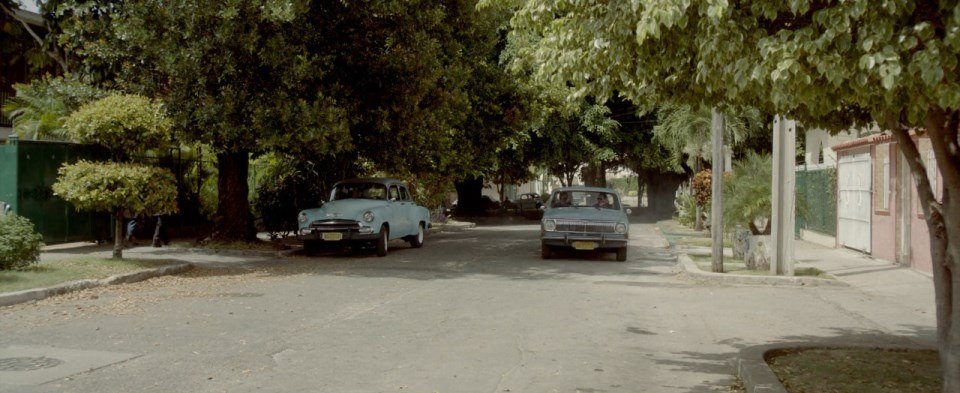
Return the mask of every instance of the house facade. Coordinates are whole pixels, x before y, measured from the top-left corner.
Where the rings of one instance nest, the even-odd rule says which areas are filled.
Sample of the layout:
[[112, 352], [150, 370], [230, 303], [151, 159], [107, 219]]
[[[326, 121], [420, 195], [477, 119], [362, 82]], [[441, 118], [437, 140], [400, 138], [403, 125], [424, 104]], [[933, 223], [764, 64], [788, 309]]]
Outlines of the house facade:
[[[837, 231], [836, 246], [854, 249], [871, 255], [876, 258], [887, 260], [927, 273], [932, 273], [932, 260], [930, 250], [930, 236], [915, 186], [915, 181], [892, 136], [888, 134], [879, 134], [842, 143], [832, 148], [837, 153]], [[936, 166], [929, 137], [912, 135], [927, 169], [926, 174], [938, 198], [942, 198], [942, 178]]]

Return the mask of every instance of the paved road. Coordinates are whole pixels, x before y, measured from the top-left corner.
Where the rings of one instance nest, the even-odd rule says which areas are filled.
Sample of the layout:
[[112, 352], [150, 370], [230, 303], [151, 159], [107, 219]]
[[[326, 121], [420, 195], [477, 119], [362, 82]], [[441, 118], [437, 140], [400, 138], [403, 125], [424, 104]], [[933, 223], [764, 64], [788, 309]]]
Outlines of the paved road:
[[[835, 299], [851, 299], [848, 288], [811, 288], [698, 285], [682, 280], [651, 224], [632, 224], [629, 261], [616, 263], [613, 255], [570, 255], [547, 261], [539, 259], [538, 227], [530, 225], [487, 227], [430, 237], [422, 250], [397, 245], [385, 259], [370, 255], [340, 254], [283, 258], [230, 268], [198, 269], [185, 275], [159, 278], [134, 284], [88, 290], [38, 302], [0, 309], [0, 348], [45, 349], [50, 357], [89, 354], [91, 370], [37, 385], [12, 385], [14, 374], [0, 374], [0, 392], [698, 392], [722, 391], [733, 382], [733, 361], [740, 347], [777, 341], [828, 337], [843, 341], [869, 340], [886, 331], [881, 325], [840, 305]], [[929, 327], [916, 326], [914, 335], [929, 335]]]

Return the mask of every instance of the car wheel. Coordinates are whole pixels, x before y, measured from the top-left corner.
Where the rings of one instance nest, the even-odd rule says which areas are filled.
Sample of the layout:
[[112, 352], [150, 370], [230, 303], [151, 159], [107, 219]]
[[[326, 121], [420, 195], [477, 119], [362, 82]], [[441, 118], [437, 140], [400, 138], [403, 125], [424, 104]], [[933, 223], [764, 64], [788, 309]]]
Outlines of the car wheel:
[[627, 257], [627, 247], [625, 246], [618, 249], [617, 249], [616, 253], [616, 257], [618, 262], [622, 262], [626, 261]]
[[385, 225], [380, 228], [380, 236], [376, 244], [376, 252], [378, 256], [382, 257], [387, 255], [388, 251], [389, 234], [389, 230]]
[[418, 226], [418, 233], [409, 240], [410, 245], [414, 248], [419, 248], [423, 247], [425, 235], [424, 224], [420, 223]]
[[542, 243], [541, 250], [541, 255], [542, 259], [548, 259], [552, 257], [553, 251], [553, 247], [549, 245], [543, 244]]

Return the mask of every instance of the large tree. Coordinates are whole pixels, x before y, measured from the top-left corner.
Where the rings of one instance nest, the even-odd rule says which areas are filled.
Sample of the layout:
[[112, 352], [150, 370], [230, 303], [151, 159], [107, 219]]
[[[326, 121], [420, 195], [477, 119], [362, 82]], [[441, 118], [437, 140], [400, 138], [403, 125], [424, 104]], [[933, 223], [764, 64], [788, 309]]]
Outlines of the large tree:
[[[335, 100], [318, 88], [327, 66], [326, 58], [310, 51], [310, 41], [318, 36], [308, 17], [308, 6], [305, 2], [220, 0], [212, 3], [182, 0], [117, 2], [103, 1], [64, 3], [59, 14], [73, 15], [75, 19], [64, 19], [63, 41], [72, 43], [78, 53], [82, 53], [88, 78], [102, 77], [105, 71], [114, 77], [101, 82], [116, 84], [118, 88], [163, 98], [181, 138], [213, 146], [217, 155], [219, 201], [215, 237], [224, 240], [250, 240], [254, 236], [249, 204], [247, 179], [250, 155], [274, 149], [296, 152], [307, 145], [329, 153], [344, 148], [348, 129], [342, 112]], [[89, 37], [98, 32], [96, 40]]]
[[[713, 105], [753, 105], [767, 113], [780, 113], [812, 126], [842, 128], [874, 122], [892, 133], [913, 175], [929, 230], [937, 308], [938, 338], [946, 392], [960, 391], [960, 181], [960, 147], [957, 140], [960, 123], [960, 3], [954, 0], [919, 2], [894, 0], [878, 3], [870, 1], [770, 0], [751, 1], [655, 0], [644, 2], [574, 2], [549, 0], [501, 1], [521, 7], [513, 19], [514, 27], [544, 36], [530, 60], [540, 64], [538, 77], [578, 87], [577, 94], [610, 97], [615, 91], [636, 102], [647, 104], [666, 101]], [[929, 135], [934, 157], [933, 162], [923, 160], [911, 132]], [[938, 185], [930, 181], [925, 167], [935, 165], [944, 180]]]
[[52, 187], [55, 193], [81, 210], [106, 211], [115, 217], [115, 225], [113, 258], [122, 259], [124, 211], [135, 215], [159, 215], [177, 212], [176, 195], [176, 185], [173, 174], [169, 170], [131, 162], [136, 155], [153, 150], [162, 151], [172, 145], [169, 129], [172, 123], [165, 116], [163, 105], [140, 96], [115, 94], [82, 106], [67, 118], [64, 125], [72, 140], [104, 146], [111, 151], [115, 162], [107, 163], [82, 161], [60, 167], [58, 181]]
[[210, 3], [181, 0], [151, 1], [76, 1], [60, 15], [75, 15], [74, 19], [64, 18], [64, 41], [84, 57], [84, 72], [106, 84], [115, 83], [122, 89], [162, 97], [184, 138], [205, 143], [217, 150], [220, 180], [218, 234], [221, 238], [250, 238], [245, 178], [248, 156], [275, 149], [308, 160], [341, 152], [369, 164], [370, 171], [417, 179], [423, 184], [441, 184], [463, 174], [478, 174], [491, 167], [497, 153], [518, 130], [524, 110], [516, 86], [497, 62], [497, 52], [509, 15], [502, 12], [476, 10], [471, 1], [421, 1], [414, 4], [404, 1], [349, 2], [261, 0], [257, 1], [220, 0]]

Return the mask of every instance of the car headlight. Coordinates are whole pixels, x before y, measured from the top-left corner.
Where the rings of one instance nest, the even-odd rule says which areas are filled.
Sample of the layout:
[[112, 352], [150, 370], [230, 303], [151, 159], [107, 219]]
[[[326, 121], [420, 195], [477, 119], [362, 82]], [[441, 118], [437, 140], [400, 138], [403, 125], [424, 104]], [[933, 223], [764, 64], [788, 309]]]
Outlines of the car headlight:
[[368, 223], [373, 221], [375, 217], [373, 213], [374, 212], [368, 211], [363, 214], [363, 220]]
[[298, 221], [301, 223], [306, 223], [308, 219], [308, 217], [306, 213], [305, 212], [301, 212], [298, 217]]
[[625, 223], [619, 222], [618, 222], [615, 227], [616, 232], [622, 234], [623, 234], [627, 232], [627, 227]]
[[553, 220], [545, 220], [543, 224], [544, 230], [549, 231], [555, 231], [556, 229], [556, 222]]

